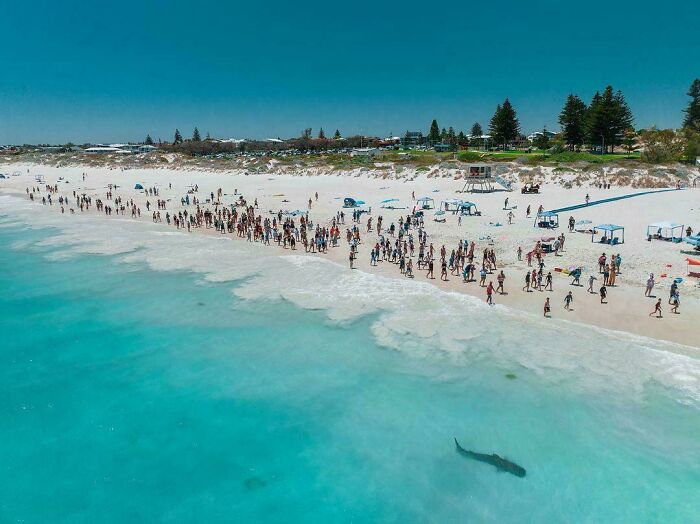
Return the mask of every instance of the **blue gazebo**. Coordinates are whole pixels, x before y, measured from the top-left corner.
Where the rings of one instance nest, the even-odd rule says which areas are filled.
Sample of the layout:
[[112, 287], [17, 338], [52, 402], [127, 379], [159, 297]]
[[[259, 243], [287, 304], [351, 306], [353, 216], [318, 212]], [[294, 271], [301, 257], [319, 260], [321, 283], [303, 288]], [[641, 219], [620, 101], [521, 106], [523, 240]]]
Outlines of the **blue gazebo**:
[[[594, 242], [595, 240], [596, 231], [604, 231], [604, 236], [600, 239], [599, 243], [611, 244], [612, 245], [620, 244], [624, 243], [624, 227], [619, 225], [611, 224], [601, 224], [593, 227], [591, 241]], [[622, 231], [621, 238], [615, 235], [615, 231]]]
[[544, 211], [537, 214], [535, 223], [535, 227], [551, 229], [558, 228], [559, 224], [558, 213], [551, 211]]
[[[647, 239], [657, 239], [671, 241], [677, 243], [682, 241], [684, 229], [684, 225], [667, 221], [650, 224], [647, 228]], [[679, 230], [679, 234], [675, 233]]]

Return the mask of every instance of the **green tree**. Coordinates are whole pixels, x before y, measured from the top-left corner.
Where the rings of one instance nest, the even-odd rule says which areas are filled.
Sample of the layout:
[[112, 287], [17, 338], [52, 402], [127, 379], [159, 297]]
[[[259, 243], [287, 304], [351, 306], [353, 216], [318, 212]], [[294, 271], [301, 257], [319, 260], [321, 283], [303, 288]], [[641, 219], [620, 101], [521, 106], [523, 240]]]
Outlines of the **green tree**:
[[201, 140], [200, 132], [199, 131], [197, 127], [195, 127], [193, 132], [192, 139], [193, 142], [200, 142]]
[[621, 91], [613, 92], [612, 86], [607, 86], [602, 95], [598, 91], [594, 96], [587, 113], [586, 126], [586, 132], [589, 143], [595, 145], [601, 145], [601, 151], [605, 154], [609, 150], [614, 153], [615, 146], [620, 145], [624, 137], [624, 132], [633, 125], [633, 117]]
[[481, 125], [477, 122], [475, 122], [472, 127], [471, 130], [470, 134], [472, 138], [480, 138], [483, 134], [483, 130]]
[[325, 139], [325, 134], [323, 128], [321, 127], [319, 131], [318, 138], [321, 139]]
[[586, 116], [587, 108], [582, 99], [575, 95], [570, 94], [567, 99], [563, 108], [559, 116], [559, 123], [561, 127], [564, 139], [570, 150], [578, 149], [584, 143], [586, 128]]
[[174, 139], [173, 143], [174, 145], [181, 144], [183, 141], [182, 137], [178, 129], [176, 129], [175, 132]]
[[338, 140], [342, 138], [341, 134], [337, 128], [334, 135], [334, 139]]
[[683, 127], [693, 129], [700, 132], [700, 79], [695, 79], [692, 84], [687, 94], [691, 99], [687, 108], [683, 111], [687, 114], [684, 119]]
[[533, 144], [537, 149], [544, 150], [548, 149], [550, 144], [550, 139], [547, 131], [545, 126], [541, 133], [537, 134], [533, 140]]
[[150, 135], [151, 134], [147, 134], [146, 138], [144, 142], [147, 145], [153, 145], [153, 140]]
[[686, 127], [683, 131], [683, 156], [686, 161], [695, 165], [697, 158], [700, 158], [700, 130], [697, 130], [691, 127]]
[[430, 129], [428, 136], [428, 144], [433, 145], [440, 142], [440, 131], [436, 120], [434, 119], [431, 124]]
[[635, 129], [630, 128], [624, 132], [622, 143], [623, 146], [630, 155], [633, 152], [636, 146], [637, 135], [634, 130]]
[[456, 139], [457, 143], [458, 146], [463, 148], [468, 146], [469, 145], [469, 141], [463, 131], [460, 130], [458, 134]]
[[498, 105], [491, 120], [489, 129], [493, 140], [498, 144], [502, 144], [505, 150], [508, 143], [513, 141], [518, 137], [520, 128], [516, 113], [507, 97], [502, 106]]
[[309, 140], [311, 138], [312, 134], [312, 128], [305, 128], [302, 132], [301, 138], [305, 140]]
[[211, 137], [209, 132], [207, 132], [205, 140], [207, 141], [211, 141]]
[[451, 126], [450, 126], [447, 131], [447, 143], [451, 145], [451, 146], [455, 146], [456, 144], [456, 135], [453, 127]]
[[440, 140], [442, 143], [446, 143], [447, 139], [447, 130], [443, 127], [440, 133]]
[[674, 131], [670, 129], [660, 130], [653, 127], [640, 135], [643, 150], [641, 156], [641, 161], [649, 163], [666, 163], [678, 161], [683, 153], [683, 142], [679, 140]]

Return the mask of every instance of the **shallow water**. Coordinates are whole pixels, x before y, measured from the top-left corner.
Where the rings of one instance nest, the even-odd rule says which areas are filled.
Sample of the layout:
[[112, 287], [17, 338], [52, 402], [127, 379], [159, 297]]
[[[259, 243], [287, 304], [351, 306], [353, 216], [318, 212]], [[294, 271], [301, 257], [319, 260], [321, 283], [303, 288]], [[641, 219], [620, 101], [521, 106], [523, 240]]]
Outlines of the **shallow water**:
[[[700, 513], [700, 424], [697, 356], [688, 348], [557, 322], [548, 323], [425, 286], [343, 271], [327, 262], [304, 257], [275, 257], [272, 250], [219, 239], [196, 238], [144, 224], [115, 225], [74, 216], [47, 230], [49, 219], [32, 218], [30, 230], [22, 206], [13, 204], [12, 219], [0, 217], [0, 381], [4, 390], [0, 407], [0, 522], [455, 522], [696, 522]], [[455, 454], [454, 436], [467, 448], [505, 456], [528, 470], [523, 480]]]

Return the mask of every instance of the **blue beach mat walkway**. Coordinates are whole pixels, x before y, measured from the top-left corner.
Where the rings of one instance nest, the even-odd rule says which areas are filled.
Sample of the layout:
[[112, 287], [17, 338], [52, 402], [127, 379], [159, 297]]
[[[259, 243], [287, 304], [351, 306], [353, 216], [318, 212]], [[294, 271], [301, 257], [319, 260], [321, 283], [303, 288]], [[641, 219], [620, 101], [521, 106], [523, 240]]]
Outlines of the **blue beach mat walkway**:
[[546, 213], [552, 213], [556, 214], [564, 212], [571, 211], [592, 206], [629, 198], [650, 194], [674, 191], [679, 191], [683, 189], [671, 188], [673, 189], [663, 189], [623, 195], [599, 200], [581, 204], [564, 207], [543, 212]]

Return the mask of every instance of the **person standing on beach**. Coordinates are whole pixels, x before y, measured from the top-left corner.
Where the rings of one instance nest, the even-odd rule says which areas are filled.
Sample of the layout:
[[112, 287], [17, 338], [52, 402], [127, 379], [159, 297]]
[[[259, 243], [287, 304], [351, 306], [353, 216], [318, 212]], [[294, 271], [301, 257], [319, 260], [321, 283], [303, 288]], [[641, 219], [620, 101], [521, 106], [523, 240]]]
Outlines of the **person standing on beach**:
[[496, 291], [503, 295], [504, 293], [505, 295], [504, 288], [505, 275], [502, 269], [497, 277], [498, 286]]
[[564, 300], [565, 304], [564, 308], [568, 311], [570, 310], [570, 305], [573, 300], [573, 295], [571, 291], [569, 291]]
[[678, 283], [674, 280], [671, 285], [668, 303], [672, 305], [673, 300], [678, 288]]
[[649, 314], [649, 317], [656, 315], [657, 315], [657, 318], [662, 318], [661, 303], [661, 298], [659, 298], [656, 303], [655, 306], [654, 310]]
[[678, 308], [680, 303], [680, 299], [679, 294], [680, 293], [676, 292], [673, 297], [672, 304], [671, 312], [675, 314], [679, 314]]
[[494, 291], [493, 281], [490, 281], [486, 289], [487, 297], [487, 302], [489, 305], [493, 305], [493, 300], [492, 296]]
[[517, 253], [517, 257], [518, 261], [522, 261], [522, 247], [520, 246], [518, 246]]
[[651, 297], [651, 295], [653, 288], [655, 284], [654, 278], [654, 274], [650, 272], [650, 275], [646, 283], [645, 297]]
[[544, 311], [544, 317], [546, 318], [550, 316], [551, 308], [550, 303], [550, 299], [548, 296], [545, 301], [543, 309]]
[[433, 271], [434, 267], [434, 262], [432, 258], [430, 258], [428, 262], [428, 269], [427, 278], [434, 279]]
[[548, 290], [553, 291], [553, 280], [552, 273], [548, 271], [545, 282], [545, 290], [550, 289]]
[[592, 294], [594, 293], [593, 286], [594, 282], [595, 282], [596, 278], [595, 276], [591, 274], [589, 277], [589, 286], [587, 291]]
[[605, 285], [602, 285], [600, 288], [599, 292], [600, 296], [600, 303], [602, 304], [606, 303], [605, 300], [605, 299], [607, 295], [607, 290]]

